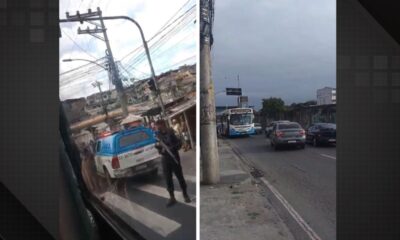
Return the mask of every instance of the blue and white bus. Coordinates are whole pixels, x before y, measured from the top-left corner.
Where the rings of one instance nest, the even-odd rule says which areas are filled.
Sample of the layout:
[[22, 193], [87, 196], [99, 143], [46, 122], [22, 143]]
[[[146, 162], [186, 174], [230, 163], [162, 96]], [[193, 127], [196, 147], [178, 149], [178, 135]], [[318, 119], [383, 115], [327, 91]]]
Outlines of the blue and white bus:
[[255, 130], [253, 121], [254, 117], [253, 108], [233, 108], [231, 109], [227, 109], [222, 113], [221, 118], [221, 126], [222, 134], [227, 137], [238, 136], [246, 136], [255, 134]]

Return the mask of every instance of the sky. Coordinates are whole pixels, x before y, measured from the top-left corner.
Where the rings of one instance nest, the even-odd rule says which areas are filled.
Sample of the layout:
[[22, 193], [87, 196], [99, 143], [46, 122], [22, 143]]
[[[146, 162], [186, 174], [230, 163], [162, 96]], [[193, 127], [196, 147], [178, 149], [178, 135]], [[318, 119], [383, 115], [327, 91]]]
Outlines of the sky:
[[[176, 0], [172, 1], [156, 0], [60, 0], [60, 19], [65, 19], [67, 10], [72, 15], [76, 15], [76, 10], [85, 13], [89, 7], [95, 12], [99, 6], [105, 16], [125, 15], [135, 19], [141, 26], [149, 46], [156, 75], [185, 64], [192, 64], [196, 62], [196, 28], [196, 7], [189, 11], [191, 7], [196, 4], [196, 0]], [[106, 46], [104, 42], [87, 34], [77, 34], [78, 26], [82, 29], [93, 28], [92, 24], [75, 22], [60, 24], [62, 37], [59, 41], [60, 45], [59, 53], [60, 59], [60, 96], [61, 100], [89, 95], [99, 91], [90, 84], [96, 80], [101, 81], [103, 90], [107, 90], [115, 88], [109, 83], [107, 72], [100, 67], [83, 61], [63, 62], [62, 59], [85, 59], [93, 61], [104, 57]], [[150, 70], [147, 60], [144, 56], [138, 58], [139, 53], [143, 52], [142, 43], [138, 29], [133, 23], [123, 20], [113, 20], [105, 22], [112, 51], [115, 61], [121, 61], [121, 65], [127, 70], [122, 72], [129, 78], [142, 79], [150, 76]], [[179, 21], [150, 41], [151, 37], [157, 33], [168, 21], [183, 14], [187, 9], [189, 12], [185, 22], [178, 25]], [[82, 65], [87, 65], [79, 71], [65, 73]], [[164, 36], [174, 26], [176, 31]], [[150, 47], [163, 37], [158, 46]]]
[[[237, 75], [242, 89], [242, 95], [249, 97], [249, 104], [259, 109], [263, 98], [276, 97], [282, 98], [288, 105], [294, 102], [302, 102], [316, 99], [316, 90], [325, 86], [336, 87], [336, 0], [320, 0], [316, 1], [304, 0], [254, 0], [250, 1], [230, 0], [215, 0], [215, 15], [213, 31], [214, 41], [211, 52], [212, 60], [212, 73], [216, 92], [223, 90], [227, 87], [238, 87]], [[237, 100], [235, 96], [228, 96], [221, 93], [216, 95], [216, 106], [236, 105]]]

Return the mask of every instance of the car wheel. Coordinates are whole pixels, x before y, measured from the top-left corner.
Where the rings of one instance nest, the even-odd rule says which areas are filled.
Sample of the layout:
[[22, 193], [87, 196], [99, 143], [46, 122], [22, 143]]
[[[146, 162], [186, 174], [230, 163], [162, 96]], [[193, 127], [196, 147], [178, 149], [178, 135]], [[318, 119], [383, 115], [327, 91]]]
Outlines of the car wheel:
[[313, 140], [313, 146], [316, 147], [319, 145], [318, 141], [316, 137], [314, 137]]
[[300, 147], [301, 149], [305, 149], [305, 144], [301, 144]]
[[274, 149], [275, 151], [279, 150], [279, 146], [276, 144], [274, 144]]

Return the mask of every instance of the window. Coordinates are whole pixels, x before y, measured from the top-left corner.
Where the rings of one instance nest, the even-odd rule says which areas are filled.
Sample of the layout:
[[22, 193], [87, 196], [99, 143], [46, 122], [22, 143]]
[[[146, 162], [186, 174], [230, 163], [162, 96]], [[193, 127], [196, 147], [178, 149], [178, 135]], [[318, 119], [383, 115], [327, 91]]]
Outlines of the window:
[[278, 128], [282, 130], [287, 129], [297, 129], [301, 128], [299, 124], [295, 123], [287, 123], [283, 124], [279, 124], [278, 127]]
[[323, 123], [325, 124], [321, 124], [320, 127], [325, 128], [337, 129], [336, 128], [336, 124], [328, 123]]
[[251, 124], [252, 118], [251, 114], [232, 114], [230, 117], [230, 124], [235, 125], [242, 125]]
[[149, 139], [150, 137], [147, 133], [143, 131], [139, 131], [139, 132], [132, 133], [132, 134], [121, 137], [119, 141], [119, 146], [121, 147], [125, 147], [131, 145], [133, 145], [145, 140]]

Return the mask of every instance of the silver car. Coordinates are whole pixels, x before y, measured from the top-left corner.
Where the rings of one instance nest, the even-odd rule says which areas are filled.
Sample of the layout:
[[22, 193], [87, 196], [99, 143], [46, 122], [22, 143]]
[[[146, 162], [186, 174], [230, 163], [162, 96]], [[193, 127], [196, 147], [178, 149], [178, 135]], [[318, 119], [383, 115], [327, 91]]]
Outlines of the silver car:
[[269, 138], [274, 126], [278, 123], [281, 122], [289, 122], [291, 121], [284, 120], [281, 120], [277, 121], [273, 121], [269, 124], [267, 126], [265, 129], [265, 135], [268, 139]]
[[298, 146], [302, 149], [306, 148], [305, 147], [305, 139], [306, 141], [305, 130], [298, 123], [294, 122], [279, 122], [274, 125], [272, 131], [270, 135], [270, 139], [271, 147], [273, 147], [276, 151], [280, 147], [284, 145], [289, 145]]

